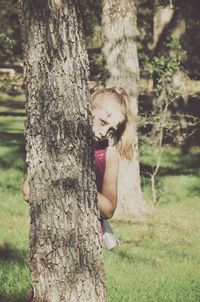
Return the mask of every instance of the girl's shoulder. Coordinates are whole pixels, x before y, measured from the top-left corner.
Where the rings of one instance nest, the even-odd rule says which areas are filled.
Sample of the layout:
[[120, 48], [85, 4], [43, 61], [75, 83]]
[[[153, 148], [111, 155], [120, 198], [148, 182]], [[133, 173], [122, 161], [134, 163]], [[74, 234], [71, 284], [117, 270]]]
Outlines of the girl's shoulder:
[[118, 163], [119, 159], [119, 155], [115, 147], [113, 146], [108, 146], [107, 148], [106, 157], [106, 161], [107, 165], [109, 163], [115, 164], [113, 163]]

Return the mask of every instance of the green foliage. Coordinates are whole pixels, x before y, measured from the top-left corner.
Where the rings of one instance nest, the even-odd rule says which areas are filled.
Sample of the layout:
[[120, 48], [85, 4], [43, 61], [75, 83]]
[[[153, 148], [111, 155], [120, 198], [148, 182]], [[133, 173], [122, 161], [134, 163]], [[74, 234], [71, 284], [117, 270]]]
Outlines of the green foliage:
[[[198, 100], [196, 100], [191, 97], [185, 102], [184, 97], [181, 87], [173, 87], [173, 77], [175, 73], [181, 69], [181, 61], [185, 53], [182, 49], [180, 42], [169, 37], [163, 45], [163, 47], [170, 56], [165, 56], [161, 54], [150, 59], [147, 55], [143, 53], [143, 69], [148, 75], [148, 77], [152, 77], [154, 81], [154, 89], [153, 91], [154, 95], [153, 106], [146, 111], [143, 107], [140, 113], [139, 125], [141, 125], [142, 133], [146, 135], [145, 141], [151, 140], [151, 144], [156, 143], [159, 130], [158, 128], [156, 132], [152, 133], [152, 128], [160, 125], [160, 121], [163, 114], [164, 106], [168, 105], [168, 111], [163, 129], [162, 140], [165, 142], [177, 143], [181, 139], [180, 143], [189, 144], [191, 141], [194, 145], [200, 127], [200, 123], [198, 107]], [[180, 85], [185, 84], [181, 82]]]
[[[154, 88], [155, 98], [161, 100], [160, 103], [156, 104], [155, 108], [153, 108], [146, 113], [141, 112], [140, 123], [145, 128], [151, 130], [153, 126], [159, 123], [163, 109], [165, 104], [168, 103], [170, 112], [164, 126], [165, 130], [163, 134], [164, 138], [171, 137], [175, 136], [177, 131], [182, 130], [183, 132], [188, 131], [183, 135], [191, 136], [196, 132], [195, 127], [199, 126], [200, 121], [198, 117], [195, 117], [192, 113], [191, 115], [186, 107], [185, 112], [173, 109], [174, 104], [172, 103], [176, 102], [175, 108], [179, 106], [178, 103], [179, 100], [179, 104], [184, 102], [182, 99], [182, 90], [178, 87], [174, 88], [173, 84], [173, 77], [176, 72], [180, 70], [182, 57], [184, 53], [179, 42], [171, 37], [167, 39], [164, 45], [165, 49], [171, 56], [166, 56], [162, 55], [156, 56], [150, 59], [143, 53], [143, 67], [146, 72], [154, 79]], [[180, 120], [184, 120], [185, 124], [181, 126]], [[149, 135], [149, 131], [145, 134]]]
[[[148, 137], [154, 125], [160, 125], [161, 116], [165, 114], [163, 129], [159, 129], [153, 135], [157, 137], [153, 137], [151, 132], [150, 138], [153, 144], [157, 140], [158, 132], [162, 131], [162, 142], [165, 137], [175, 134], [179, 126], [178, 120], [181, 116], [181, 113], [170, 113], [170, 118], [166, 118], [169, 117], [169, 113], [167, 111], [173, 103], [182, 97], [182, 91], [179, 90], [179, 88], [173, 86], [173, 77], [176, 72], [180, 70], [181, 64], [181, 60], [184, 53], [182, 49], [179, 41], [175, 40], [171, 37], [169, 37], [162, 47], [165, 48], [166, 52], [170, 54], [169, 56], [165, 56], [161, 54], [150, 59], [147, 55], [143, 53], [143, 68], [146, 73], [154, 80], [154, 88], [153, 92], [155, 95], [155, 103], [153, 108], [146, 113], [141, 113], [140, 124], [144, 126], [142, 127], [150, 130], [145, 133]], [[164, 114], [164, 110], [166, 111]]]
[[1, 0], [0, 5], [0, 48], [1, 50], [0, 63], [4, 62], [8, 62], [10, 63], [15, 61], [19, 58], [21, 58], [21, 45], [20, 41], [19, 24], [17, 13], [17, 1], [11, 0]]
[[16, 45], [16, 40], [14, 40], [11, 36], [11, 34], [0, 33], [0, 47], [2, 52], [1, 55], [1, 62], [7, 61], [14, 62], [16, 59], [16, 57], [14, 53], [14, 49]]
[[166, 56], [162, 55], [154, 56], [153, 58], [149, 58], [147, 55], [143, 54], [143, 63], [144, 71], [149, 72], [150, 76], [154, 78], [154, 91], [156, 94], [158, 97], [164, 90], [166, 94], [166, 97], [171, 99], [178, 96], [179, 94], [177, 90], [173, 90], [172, 86], [171, 86], [173, 78], [174, 73], [180, 69], [181, 61], [183, 54], [182, 48], [179, 41], [176, 40], [169, 36], [163, 46], [170, 55]]
[[[163, 45], [163, 42], [165, 42], [166, 36], [170, 35], [173, 30], [178, 24], [179, 22], [184, 21], [186, 28], [185, 32], [181, 36], [180, 42], [183, 50], [186, 52], [184, 56], [184, 60], [181, 64], [187, 71], [190, 77], [197, 79], [200, 79], [200, 58], [199, 54], [200, 42], [200, 27], [199, 16], [200, 4], [199, 0], [188, 0], [184, 1], [180, 0], [159, 0], [157, 5], [163, 7], [167, 7], [171, 3], [173, 4], [174, 12], [174, 18], [173, 22], [167, 24], [163, 29], [164, 36], [161, 35], [158, 44]], [[155, 5], [155, 1], [142, 0], [138, 2], [137, 20], [138, 26], [138, 44], [140, 67], [140, 71], [143, 75], [143, 53], [145, 53], [150, 59], [154, 50], [152, 49], [153, 33], [153, 19], [156, 7]], [[166, 52], [164, 55], [169, 56]]]
[[5, 93], [12, 95], [14, 95], [21, 94], [23, 91], [23, 81], [22, 74], [20, 74], [16, 73], [14, 77], [14, 78], [10, 79], [7, 75], [3, 76], [0, 77], [0, 92]]
[[[177, 135], [177, 131], [181, 132], [183, 147], [184, 149], [184, 144], [198, 145], [197, 139], [200, 127], [200, 121], [199, 117], [188, 114], [172, 113], [169, 118], [165, 121], [165, 129], [163, 135], [163, 140], [164, 144], [171, 143], [174, 145], [176, 143]], [[154, 125], [158, 125], [160, 120], [160, 113], [156, 113], [155, 110], [152, 110], [147, 113], [141, 113], [141, 114], [138, 120], [138, 124], [140, 128], [139, 136], [141, 144], [144, 143], [149, 143], [153, 145], [156, 143], [151, 135], [152, 129]], [[180, 119], [185, 121], [185, 125], [181, 125]]]
[[101, 1], [89, 0], [82, 0], [81, 3], [82, 12], [84, 27], [84, 31], [87, 38], [87, 40], [90, 46], [90, 43], [92, 43], [92, 40], [93, 36], [96, 26], [100, 26], [101, 24], [101, 16], [102, 10]]
[[6, 92], [7, 86], [7, 79], [3, 79], [5, 78], [1, 79], [0, 84], [0, 91], [2, 92]]
[[187, 59], [185, 63], [184, 62], [184, 66], [189, 72], [190, 78], [196, 79], [200, 79], [200, 59], [199, 55], [200, 43], [200, 22], [199, 17], [200, 5], [200, 1], [196, 0], [190, 0], [182, 1], [178, 1], [179, 6], [183, 9], [186, 17], [186, 31], [187, 33], [185, 37], [184, 42], [185, 48], [187, 52]]
[[[181, 87], [174, 86], [173, 81], [174, 76], [180, 69], [182, 57], [184, 53], [181, 46], [180, 42], [169, 36], [163, 45], [163, 52], [154, 57], [150, 60], [144, 53], [144, 69], [154, 79], [154, 107], [148, 114], [142, 115], [141, 120], [143, 123], [143, 128], [150, 129], [150, 132], [147, 133], [148, 137], [146, 140], [149, 140], [154, 147], [157, 145], [158, 149], [156, 164], [152, 168], [148, 175], [151, 179], [152, 196], [153, 204], [154, 205], [161, 201], [161, 197], [164, 192], [156, 180], [160, 167], [163, 145], [164, 141], [171, 139], [173, 142], [178, 141], [186, 143], [189, 136], [194, 134], [196, 126], [199, 126], [200, 120], [189, 114], [185, 115], [180, 112], [175, 108], [179, 107], [178, 102], [182, 97]], [[193, 126], [189, 134], [189, 124]], [[168, 56], [162, 54], [166, 52]]]
[[142, 51], [149, 56], [150, 52], [149, 46], [150, 46], [152, 42], [153, 32], [153, 20], [152, 16], [153, 16], [154, 5], [154, 1], [152, 0], [140, 0], [139, 2], [138, 0], [137, 13], [137, 18], [138, 34], [137, 39], [138, 39], [137, 43], [139, 52], [139, 58], [140, 56], [140, 51]]

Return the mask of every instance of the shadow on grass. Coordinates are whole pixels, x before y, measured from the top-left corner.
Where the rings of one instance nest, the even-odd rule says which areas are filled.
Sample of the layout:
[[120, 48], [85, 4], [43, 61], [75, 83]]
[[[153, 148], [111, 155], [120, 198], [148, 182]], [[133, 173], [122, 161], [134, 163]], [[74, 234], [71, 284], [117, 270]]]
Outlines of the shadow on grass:
[[14, 133], [16, 134], [5, 132], [0, 132], [0, 145], [3, 147], [7, 147], [6, 151], [0, 159], [0, 167], [4, 169], [13, 168], [17, 168], [18, 170], [25, 171], [25, 153], [26, 155], [25, 146], [25, 142], [24, 135], [21, 133]]
[[129, 255], [127, 252], [120, 250], [116, 252], [115, 253], [121, 258], [119, 259], [127, 261], [131, 263], [134, 261], [134, 257]]
[[22, 133], [12, 133], [4, 132], [0, 132], [0, 144], [1, 146], [10, 147], [16, 147], [14, 146], [24, 147], [25, 145], [25, 141], [24, 134]]
[[25, 140], [24, 135], [23, 133], [12, 133], [4, 131], [0, 131], [0, 145], [3, 146], [14, 146], [23, 145], [25, 144]]
[[190, 190], [191, 196], [200, 196], [200, 186], [193, 185], [195, 186], [192, 186]]
[[121, 260], [122, 261], [128, 262], [128, 263], [132, 264], [134, 262], [136, 263], [149, 264], [154, 266], [155, 263], [152, 260], [152, 259], [147, 258], [139, 256], [140, 255], [131, 255], [127, 252], [125, 251], [119, 250], [114, 252]]
[[0, 101], [0, 106], [13, 110], [23, 110], [24, 112], [25, 108], [25, 97], [22, 95], [18, 96], [17, 98], [14, 96], [10, 97], [12, 96], [7, 95], [6, 99], [4, 95], [3, 100], [2, 99], [2, 95]]
[[28, 294], [26, 294], [26, 298], [25, 299], [25, 295], [23, 291], [22, 293], [17, 295], [13, 297], [8, 296], [10, 297], [8, 297], [4, 295], [1, 295], [0, 293], [0, 301], [3, 302], [26, 302], [28, 297]]
[[128, 226], [143, 225], [144, 223], [144, 221], [142, 221], [142, 217], [140, 221], [135, 218], [133, 220], [133, 217], [126, 217], [126, 219], [117, 219], [113, 218], [112, 221], [113, 224], [118, 225]]
[[[166, 161], [170, 163], [170, 167], [160, 167], [158, 173], [159, 176], [178, 175], [199, 175], [200, 163], [200, 153], [196, 154], [191, 154], [187, 156], [183, 154], [179, 154], [179, 156], [176, 155], [174, 158], [170, 153]], [[148, 165], [140, 163], [140, 167], [141, 173], [144, 177], [150, 177], [150, 174], [155, 170], [155, 166]]]
[[0, 118], [1, 116], [4, 117], [8, 116], [11, 117], [23, 117], [26, 115], [25, 110], [25, 103], [22, 99], [21, 101], [18, 100], [14, 97], [10, 98], [9, 96], [5, 99], [7, 100], [0, 100], [0, 109], [1, 107]]
[[[19, 269], [22, 270], [28, 265], [28, 251], [26, 250], [20, 250], [9, 244], [5, 244], [2, 246], [0, 246], [0, 254], [1, 268], [2, 272], [7, 268], [7, 264], [10, 263], [11, 266], [16, 266], [16, 265], [21, 268]], [[0, 301], [3, 302], [24, 302], [27, 300], [29, 289], [28, 290], [29, 285], [25, 284], [20, 284], [24, 282], [24, 281], [19, 282], [15, 281], [13, 283], [9, 283], [9, 287], [8, 294], [5, 290], [3, 285], [0, 289]], [[8, 277], [3, 277], [6, 278], [10, 278]]]
[[20, 250], [11, 245], [7, 243], [6, 243], [2, 246], [0, 246], [0, 260], [3, 260], [3, 262], [16, 262], [21, 266], [23, 266], [27, 264], [28, 262], [28, 251], [26, 250]]
[[18, 117], [18, 116], [22, 117], [26, 116], [26, 114], [21, 112], [17, 113], [18, 112], [0, 112], [0, 116], [11, 116]]

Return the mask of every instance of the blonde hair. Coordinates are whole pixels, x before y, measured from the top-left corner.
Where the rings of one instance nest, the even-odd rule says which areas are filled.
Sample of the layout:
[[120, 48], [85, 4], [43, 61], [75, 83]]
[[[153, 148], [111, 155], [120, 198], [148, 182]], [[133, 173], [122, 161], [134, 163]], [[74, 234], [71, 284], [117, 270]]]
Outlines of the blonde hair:
[[124, 116], [124, 120], [123, 122], [119, 127], [116, 133], [116, 148], [122, 158], [127, 158], [125, 159], [131, 160], [133, 155], [133, 138], [134, 134], [133, 127], [133, 119], [130, 108], [130, 102], [128, 96], [126, 92], [123, 88], [118, 86], [115, 86], [111, 88], [107, 88], [98, 90], [92, 94], [92, 109], [94, 109], [99, 105], [103, 105], [108, 102], [113, 102], [118, 106], [119, 106], [121, 111]]

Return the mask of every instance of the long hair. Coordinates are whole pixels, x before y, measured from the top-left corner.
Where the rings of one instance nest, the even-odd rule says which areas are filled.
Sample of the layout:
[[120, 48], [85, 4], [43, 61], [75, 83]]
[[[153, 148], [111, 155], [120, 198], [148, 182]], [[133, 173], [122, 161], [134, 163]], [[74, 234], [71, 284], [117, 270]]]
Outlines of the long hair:
[[116, 148], [122, 158], [127, 158], [125, 159], [131, 160], [133, 155], [133, 141], [134, 137], [133, 124], [133, 119], [130, 108], [130, 102], [128, 96], [126, 92], [123, 88], [118, 86], [115, 86], [111, 88], [107, 88], [98, 90], [92, 94], [92, 109], [95, 109], [97, 105], [103, 105], [108, 102], [114, 102], [116, 105], [120, 106], [120, 109], [124, 117], [124, 120], [117, 130], [116, 134], [115, 141]]

